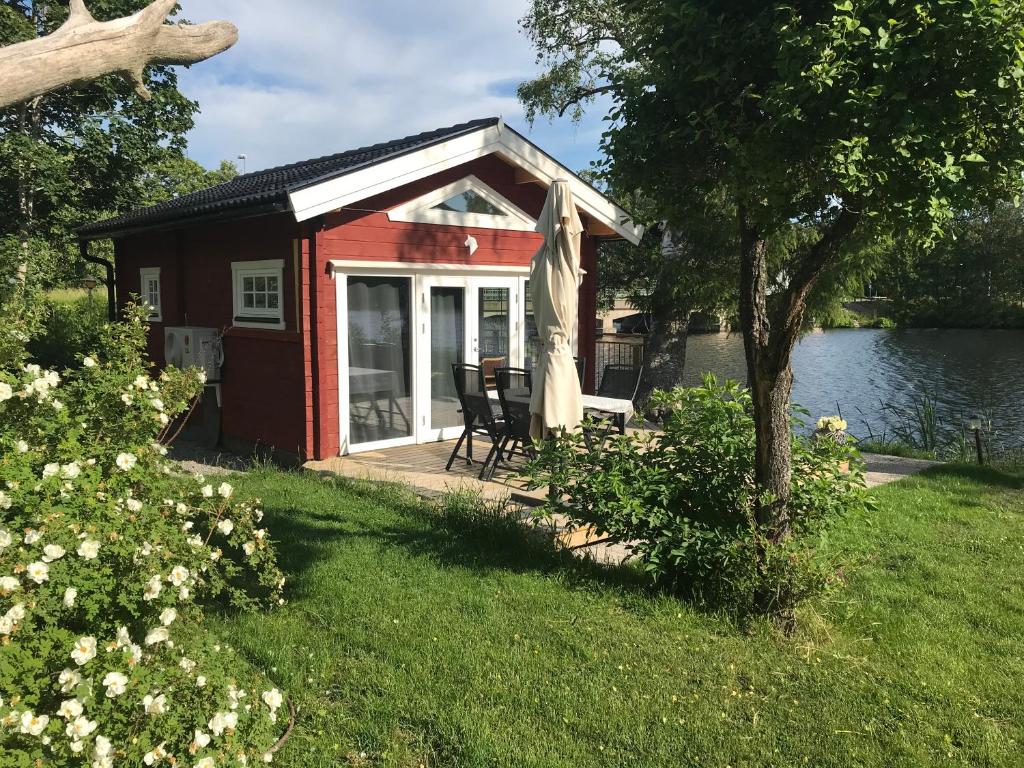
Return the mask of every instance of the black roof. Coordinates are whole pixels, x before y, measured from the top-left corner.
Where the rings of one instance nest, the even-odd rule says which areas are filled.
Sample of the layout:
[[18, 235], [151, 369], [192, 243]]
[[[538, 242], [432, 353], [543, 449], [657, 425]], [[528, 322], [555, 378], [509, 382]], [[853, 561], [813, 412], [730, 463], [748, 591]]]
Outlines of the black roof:
[[500, 118], [486, 118], [341, 153], [241, 175], [230, 181], [149, 207], [142, 208], [105, 220], [84, 225], [76, 231], [84, 239], [96, 239], [195, 218], [261, 211], [287, 210], [289, 192], [347, 174], [455, 137], [498, 124]]

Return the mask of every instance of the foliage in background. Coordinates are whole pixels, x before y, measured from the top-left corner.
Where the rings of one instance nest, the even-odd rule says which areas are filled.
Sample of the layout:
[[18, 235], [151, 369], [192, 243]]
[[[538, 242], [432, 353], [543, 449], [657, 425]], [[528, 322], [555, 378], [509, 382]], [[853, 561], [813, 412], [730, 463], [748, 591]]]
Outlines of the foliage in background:
[[142, 311], [129, 307], [127, 322], [103, 326], [99, 342], [76, 371], [62, 374], [32, 364], [0, 368], [0, 750], [5, 765], [78, 764], [100, 767], [174, 764], [209, 766], [258, 762], [284, 729], [276, 720], [284, 700], [277, 690], [204, 630], [204, 605], [215, 599], [244, 610], [279, 603], [283, 582], [256, 500], [235, 499], [231, 485], [175, 475], [161, 443], [173, 434], [175, 416], [183, 412], [201, 388], [197, 373], [168, 370], [150, 379], [144, 357], [146, 326]]
[[788, 616], [805, 599], [828, 589], [837, 582], [837, 564], [827, 544], [827, 531], [837, 518], [864, 505], [863, 467], [855, 450], [845, 442], [794, 436], [793, 455], [796, 479], [791, 503], [794, 514], [793, 536], [775, 543], [757, 527], [754, 516], [758, 492], [754, 479], [755, 438], [750, 394], [733, 381], [720, 386], [710, 374], [701, 387], [655, 393], [651, 403], [663, 414], [662, 430], [615, 437], [598, 450], [588, 450], [580, 433], [545, 442], [530, 469], [532, 486], [554, 485], [565, 498], [549, 502], [549, 511], [567, 515], [575, 526], [592, 526], [613, 542], [627, 546], [657, 581], [690, 591], [700, 600], [744, 616], [767, 600], [773, 611]]
[[[201, 175], [184, 156], [187, 135], [199, 106], [177, 91], [177, 73], [170, 66], [149, 66], [144, 79], [153, 99], [146, 101], [139, 98], [125, 77], [112, 75], [87, 84], [64, 88], [0, 112], [0, 165], [6, 170], [0, 176], [0, 258], [17, 258], [51, 286], [79, 279], [86, 268], [79, 261], [73, 228], [105, 215], [123, 211], [160, 196], [153, 188], [164, 188], [167, 195], [183, 187], [191, 190], [188, 180]], [[35, 0], [4, 0], [0, 5], [0, 46], [48, 35], [67, 19], [68, 3], [42, 3]], [[89, 11], [100, 22], [131, 15], [147, 5], [147, 0], [89, 0]], [[161, 177], [168, 173], [183, 180], [168, 182]], [[202, 183], [216, 183], [217, 177]]]
[[81, 367], [82, 356], [90, 351], [101, 348], [102, 340], [108, 322], [105, 295], [79, 298], [71, 302], [61, 301], [46, 297], [42, 304], [42, 326], [28, 343], [27, 350], [33, 361], [45, 368], [61, 370]]
[[953, 327], [1024, 328], [1024, 212], [1016, 205], [1004, 204], [959, 216], [950, 226], [948, 236], [939, 241], [929, 253], [923, 253], [919, 245], [903, 239], [896, 242], [876, 282], [878, 292], [892, 299], [893, 314], [900, 324], [915, 327]]

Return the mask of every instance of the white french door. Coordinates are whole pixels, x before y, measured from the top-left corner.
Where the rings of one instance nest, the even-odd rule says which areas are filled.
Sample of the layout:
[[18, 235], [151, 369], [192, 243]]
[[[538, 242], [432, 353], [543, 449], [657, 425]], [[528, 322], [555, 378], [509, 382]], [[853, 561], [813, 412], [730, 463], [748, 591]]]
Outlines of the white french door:
[[452, 363], [482, 364], [488, 369], [505, 365], [522, 366], [523, 359], [521, 321], [521, 281], [518, 277], [430, 275], [419, 279], [419, 350], [415, 388], [418, 414], [416, 435], [418, 443], [456, 438], [462, 433], [463, 423], [452, 370]]
[[520, 270], [486, 276], [447, 268], [388, 268], [383, 265], [348, 264], [335, 270], [338, 323], [339, 414], [342, 454], [456, 438], [463, 428], [451, 365], [458, 362], [486, 364], [491, 367], [524, 365], [524, 279]]

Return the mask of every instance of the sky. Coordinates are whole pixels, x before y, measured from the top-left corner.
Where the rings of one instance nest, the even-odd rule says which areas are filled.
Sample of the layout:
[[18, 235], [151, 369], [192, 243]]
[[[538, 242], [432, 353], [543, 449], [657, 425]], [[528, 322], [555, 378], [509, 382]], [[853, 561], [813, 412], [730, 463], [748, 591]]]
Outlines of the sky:
[[597, 157], [604, 110], [597, 104], [577, 126], [567, 118], [552, 123], [543, 117], [531, 128], [514, 93], [518, 84], [539, 72], [530, 44], [519, 30], [518, 20], [527, 10], [528, 0], [188, 0], [181, 0], [182, 17], [194, 22], [227, 18], [239, 28], [239, 41], [231, 50], [179, 72], [179, 90], [201, 104], [190, 139], [190, 157], [211, 168], [224, 159], [235, 160], [239, 154], [247, 155], [246, 168], [250, 171], [351, 149], [483, 117], [500, 116], [572, 170], [584, 169]]

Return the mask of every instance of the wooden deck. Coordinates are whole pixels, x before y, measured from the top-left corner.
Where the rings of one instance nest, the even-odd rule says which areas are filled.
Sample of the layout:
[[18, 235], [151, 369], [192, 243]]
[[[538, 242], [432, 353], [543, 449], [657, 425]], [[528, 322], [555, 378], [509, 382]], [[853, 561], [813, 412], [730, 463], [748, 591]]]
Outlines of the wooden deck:
[[[307, 463], [304, 467], [317, 471], [327, 471], [341, 476], [378, 481], [402, 483], [429, 495], [451, 491], [468, 490], [494, 501], [510, 501], [529, 506], [542, 504], [545, 490], [527, 491], [525, 479], [515, 477], [515, 468], [499, 468], [491, 481], [480, 481], [479, 476], [482, 461], [489, 447], [484, 439], [474, 442], [474, 464], [468, 465], [463, 458], [457, 458], [449, 472], [444, 469], [456, 441], [450, 441], [404, 446], [376, 451], [371, 451]], [[518, 466], [522, 466], [522, 459], [518, 459]]]

